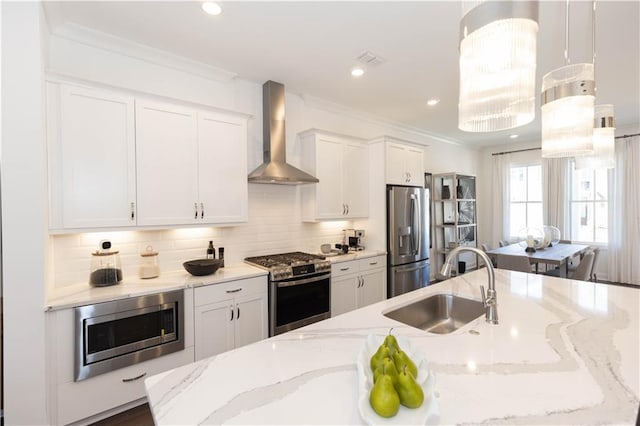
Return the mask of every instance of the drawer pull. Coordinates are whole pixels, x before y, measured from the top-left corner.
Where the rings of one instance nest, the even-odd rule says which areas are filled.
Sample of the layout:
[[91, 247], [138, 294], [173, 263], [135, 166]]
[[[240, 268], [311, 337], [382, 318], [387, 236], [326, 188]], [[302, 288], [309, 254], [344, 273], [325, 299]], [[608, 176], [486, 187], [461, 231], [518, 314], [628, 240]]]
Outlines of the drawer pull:
[[340, 271], [347, 271], [351, 268], [349, 267], [345, 267], [347, 268], [340, 268]]
[[126, 378], [122, 379], [122, 382], [128, 383], [126, 382], [132, 382], [140, 379], [146, 376], [148, 374], [145, 372], [138, 376], [130, 378]]
[[370, 262], [369, 264], [370, 266], [377, 265], [378, 264], [377, 260], [376, 262]]
[[226, 293], [236, 293], [241, 291], [243, 289], [241, 288], [236, 288], [238, 289], [230, 290], [226, 290]]

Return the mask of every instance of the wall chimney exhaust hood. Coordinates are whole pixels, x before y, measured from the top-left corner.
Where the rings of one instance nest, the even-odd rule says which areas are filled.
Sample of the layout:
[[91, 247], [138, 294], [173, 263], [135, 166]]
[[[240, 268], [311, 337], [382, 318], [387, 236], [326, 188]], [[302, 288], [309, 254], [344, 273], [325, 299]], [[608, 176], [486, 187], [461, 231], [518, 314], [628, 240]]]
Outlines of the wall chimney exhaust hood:
[[283, 184], [294, 185], [320, 182], [315, 177], [286, 163], [285, 122], [285, 92], [283, 84], [268, 80], [263, 86], [263, 164], [248, 175], [248, 183]]

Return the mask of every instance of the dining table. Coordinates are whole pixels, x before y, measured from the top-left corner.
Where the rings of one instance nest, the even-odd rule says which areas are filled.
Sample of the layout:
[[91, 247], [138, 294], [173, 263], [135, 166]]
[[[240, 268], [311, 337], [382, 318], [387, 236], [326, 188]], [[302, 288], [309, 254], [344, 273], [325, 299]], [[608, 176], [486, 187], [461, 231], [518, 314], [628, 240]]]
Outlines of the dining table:
[[589, 245], [558, 242], [547, 247], [538, 249], [532, 252], [525, 251], [526, 247], [518, 243], [508, 245], [487, 251], [487, 254], [491, 256], [504, 255], [512, 255], [527, 256], [531, 264], [535, 264], [536, 272], [538, 274], [538, 266], [540, 263], [557, 266], [560, 270], [560, 277], [568, 277], [568, 263], [574, 257], [578, 256], [582, 257], [586, 251], [590, 249]]

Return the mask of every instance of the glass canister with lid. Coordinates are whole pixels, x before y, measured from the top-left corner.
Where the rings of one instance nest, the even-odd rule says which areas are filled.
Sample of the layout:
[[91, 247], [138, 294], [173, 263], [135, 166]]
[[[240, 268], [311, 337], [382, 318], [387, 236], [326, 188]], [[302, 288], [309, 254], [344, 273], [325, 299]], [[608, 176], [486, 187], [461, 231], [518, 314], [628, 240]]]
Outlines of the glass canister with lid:
[[158, 252], [154, 251], [152, 246], [150, 245], [146, 247], [145, 251], [141, 253], [141, 262], [139, 268], [139, 277], [143, 279], [148, 279], [158, 277], [160, 274], [160, 270], [158, 260]]
[[109, 286], [117, 284], [121, 281], [123, 277], [119, 251], [111, 250], [111, 242], [108, 240], [102, 240], [99, 244], [99, 248], [96, 252], [92, 253], [90, 279], [90, 285], [97, 287]]

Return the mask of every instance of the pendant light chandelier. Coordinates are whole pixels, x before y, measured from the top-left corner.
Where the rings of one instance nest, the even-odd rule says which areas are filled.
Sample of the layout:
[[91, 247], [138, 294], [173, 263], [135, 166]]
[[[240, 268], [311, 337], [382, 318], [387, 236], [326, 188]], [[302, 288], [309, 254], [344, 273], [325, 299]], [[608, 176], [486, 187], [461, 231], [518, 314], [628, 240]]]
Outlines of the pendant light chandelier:
[[[593, 154], [586, 156], [577, 156], [575, 159], [575, 165], [576, 169], [581, 169], [585, 168], [594, 169], [606, 169], [615, 167], [615, 121], [614, 106], [610, 104], [595, 105], [594, 115], [595, 117], [594, 123], [593, 138]], [[596, 4], [595, 0], [593, 0], [593, 52], [594, 74], [595, 77], [596, 49], [595, 20]]]
[[[543, 77], [542, 86], [541, 113], [542, 135], [542, 158], [570, 157], [588, 155], [593, 152], [593, 138], [595, 91], [594, 63], [588, 63], [570, 64], [569, 49], [569, 0], [566, 2], [565, 41], [565, 59], [566, 65], [550, 72]], [[592, 35], [595, 28], [595, 18], [592, 18]], [[595, 59], [595, 47], [592, 55]]]
[[465, 6], [474, 5], [466, 10], [460, 24], [460, 70], [459, 127], [462, 131], [477, 132], [489, 132], [509, 129], [529, 123], [535, 118], [535, 83], [538, 6], [538, 1], [483, 1], [479, 2], [465, 2]]
[[611, 104], [595, 105], [595, 124], [593, 132], [593, 145], [594, 147], [593, 154], [586, 156], [579, 156], [575, 157], [575, 165], [576, 169], [581, 169], [585, 168], [594, 169], [606, 169], [615, 167], [615, 123], [614, 106]]

